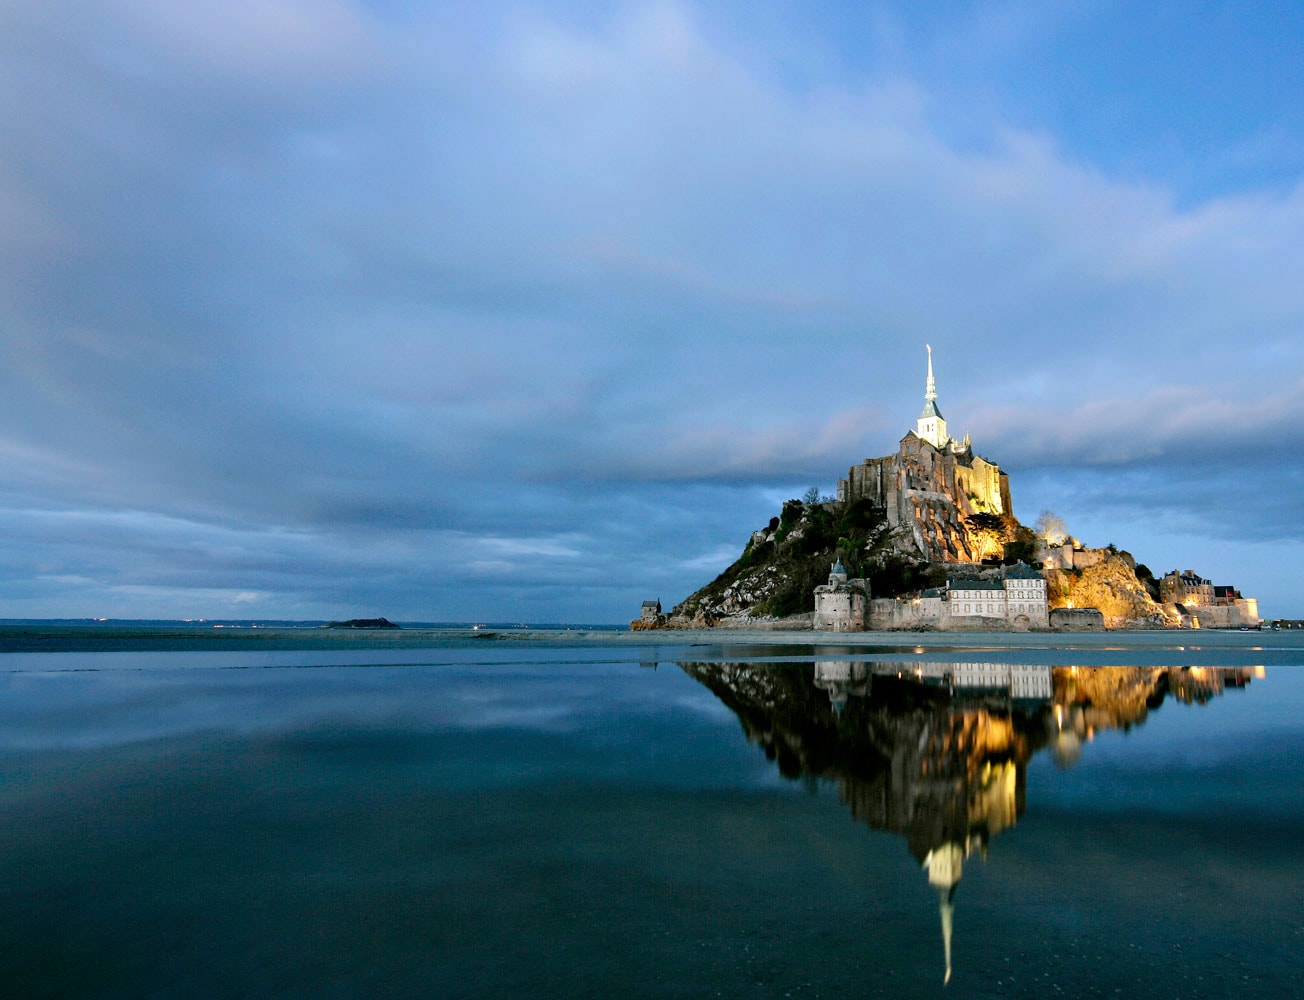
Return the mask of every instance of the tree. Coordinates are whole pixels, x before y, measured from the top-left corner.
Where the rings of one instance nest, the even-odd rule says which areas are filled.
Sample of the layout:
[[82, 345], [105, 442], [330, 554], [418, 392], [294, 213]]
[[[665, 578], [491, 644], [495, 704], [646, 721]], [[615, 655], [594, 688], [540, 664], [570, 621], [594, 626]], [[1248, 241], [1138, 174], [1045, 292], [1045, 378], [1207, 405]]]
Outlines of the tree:
[[1067, 528], [1063, 519], [1050, 510], [1043, 510], [1035, 522], [1035, 530], [1037, 537], [1053, 545], [1062, 544], [1068, 536]]
[[811, 486], [803, 496], [803, 502], [808, 506], [817, 504], [821, 502], [821, 495], [818, 486]]

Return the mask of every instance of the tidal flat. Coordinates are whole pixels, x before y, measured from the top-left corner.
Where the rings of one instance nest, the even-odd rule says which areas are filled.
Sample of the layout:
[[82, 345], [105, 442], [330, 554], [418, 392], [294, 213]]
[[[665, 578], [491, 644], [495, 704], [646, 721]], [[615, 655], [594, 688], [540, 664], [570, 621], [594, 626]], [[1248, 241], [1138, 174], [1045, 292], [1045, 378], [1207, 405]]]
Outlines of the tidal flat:
[[0, 945], [10, 995], [29, 997], [1037, 996], [1294, 997], [1304, 990], [1304, 634], [1263, 632], [1020, 634], [627, 633], [595, 629], [362, 632], [301, 629], [42, 629], [0, 626]]

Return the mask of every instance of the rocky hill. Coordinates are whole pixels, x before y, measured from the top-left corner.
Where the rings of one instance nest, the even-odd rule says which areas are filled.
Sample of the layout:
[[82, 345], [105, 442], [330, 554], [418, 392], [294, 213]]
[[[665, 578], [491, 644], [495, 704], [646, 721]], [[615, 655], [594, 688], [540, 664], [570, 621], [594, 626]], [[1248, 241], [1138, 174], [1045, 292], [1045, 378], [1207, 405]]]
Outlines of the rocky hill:
[[[943, 586], [956, 563], [931, 562], [920, 557], [912, 525], [891, 526], [883, 509], [863, 499], [853, 503], [786, 501], [780, 514], [751, 536], [740, 557], [714, 580], [676, 605], [662, 627], [700, 627], [716, 625], [741, 625], [788, 619], [790, 627], [800, 627], [813, 608], [815, 587], [827, 582], [832, 562], [840, 560], [850, 577], [867, 579], [873, 598], [913, 595], [926, 588]], [[1101, 610], [1108, 628], [1144, 626], [1162, 621], [1164, 611], [1135, 570], [1135, 563], [1128, 553], [1093, 549], [1105, 558], [1080, 570], [1047, 569], [1049, 607], [1093, 607]], [[987, 538], [1004, 550], [1007, 560], [1032, 560], [1034, 533], [1009, 515], [1002, 517], [979, 513], [966, 518], [963, 530]]]
[[792, 500], [784, 504], [781, 514], [753, 534], [740, 557], [718, 577], [674, 607], [669, 622], [711, 624], [731, 620], [741, 622], [762, 618], [784, 618], [812, 611], [814, 587], [826, 583], [832, 563], [839, 558], [852, 578], [866, 578], [875, 596], [890, 596], [944, 583], [945, 569], [910, 555], [901, 533], [890, 528], [882, 509], [864, 500], [849, 504]]
[[1056, 569], [1045, 570], [1050, 608], [1065, 607], [1096, 608], [1101, 611], [1107, 628], [1135, 627], [1163, 621], [1163, 608], [1153, 597], [1136, 573], [1135, 563], [1126, 552], [1109, 555], [1104, 561], [1079, 571]]
[[1008, 473], [975, 452], [969, 437], [953, 439], [938, 407], [931, 348], [929, 348], [924, 410], [912, 430], [906, 431], [893, 455], [867, 459], [850, 467], [832, 499], [819, 500], [815, 489], [806, 501], [789, 500], [764, 529], [754, 532], [740, 557], [716, 579], [681, 602], [667, 618], [643, 619], [634, 627], [683, 627], [813, 617], [815, 588], [828, 581], [831, 565], [839, 559], [850, 580], [867, 579], [872, 598], [898, 597], [945, 584], [949, 572], [960, 565], [975, 569], [1018, 561], [1046, 567], [1050, 607], [1098, 607], [1111, 627], [1163, 617], [1160, 607], [1137, 574], [1131, 558], [1111, 550], [1060, 550], [1054, 560], [1047, 545], [1050, 532], [1034, 533], [1014, 517]]

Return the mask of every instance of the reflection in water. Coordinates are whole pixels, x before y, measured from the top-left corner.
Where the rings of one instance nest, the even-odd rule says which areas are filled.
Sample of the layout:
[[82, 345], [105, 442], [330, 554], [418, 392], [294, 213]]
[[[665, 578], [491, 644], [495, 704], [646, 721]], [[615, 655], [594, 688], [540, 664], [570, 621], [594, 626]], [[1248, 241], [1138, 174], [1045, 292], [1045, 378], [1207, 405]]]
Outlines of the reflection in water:
[[793, 669], [746, 663], [680, 663], [681, 669], [707, 687], [738, 716], [750, 741], [760, 745], [786, 778], [833, 781], [854, 816], [871, 827], [901, 834], [938, 894], [945, 965], [944, 981], [950, 981], [953, 905], [964, 862], [976, 852], [985, 859], [990, 838], [1013, 825], [1024, 809], [1026, 765], [1035, 753], [1047, 747], [1059, 766], [1072, 766], [1097, 731], [1138, 725], [1169, 696], [1186, 703], [1201, 703], [1264, 674], [1264, 668], [1146, 667], [1059, 667], [989, 663], [894, 663], [823, 660]]

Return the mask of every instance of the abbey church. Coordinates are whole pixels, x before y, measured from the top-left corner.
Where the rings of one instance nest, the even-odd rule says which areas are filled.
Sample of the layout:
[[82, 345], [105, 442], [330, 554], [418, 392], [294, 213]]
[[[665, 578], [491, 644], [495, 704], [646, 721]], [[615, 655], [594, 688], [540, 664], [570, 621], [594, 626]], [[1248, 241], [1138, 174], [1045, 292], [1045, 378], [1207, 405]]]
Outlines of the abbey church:
[[975, 454], [968, 436], [959, 442], [951, 437], [938, 405], [931, 350], [929, 345], [924, 408], [913, 429], [902, 438], [897, 453], [883, 458], [867, 459], [850, 469], [847, 477], [838, 482], [837, 499], [845, 504], [866, 500], [885, 511], [888, 524], [926, 560], [941, 563], [977, 563], [988, 557], [999, 557], [1017, 525], [1013, 515], [1008, 476], [998, 466]]

